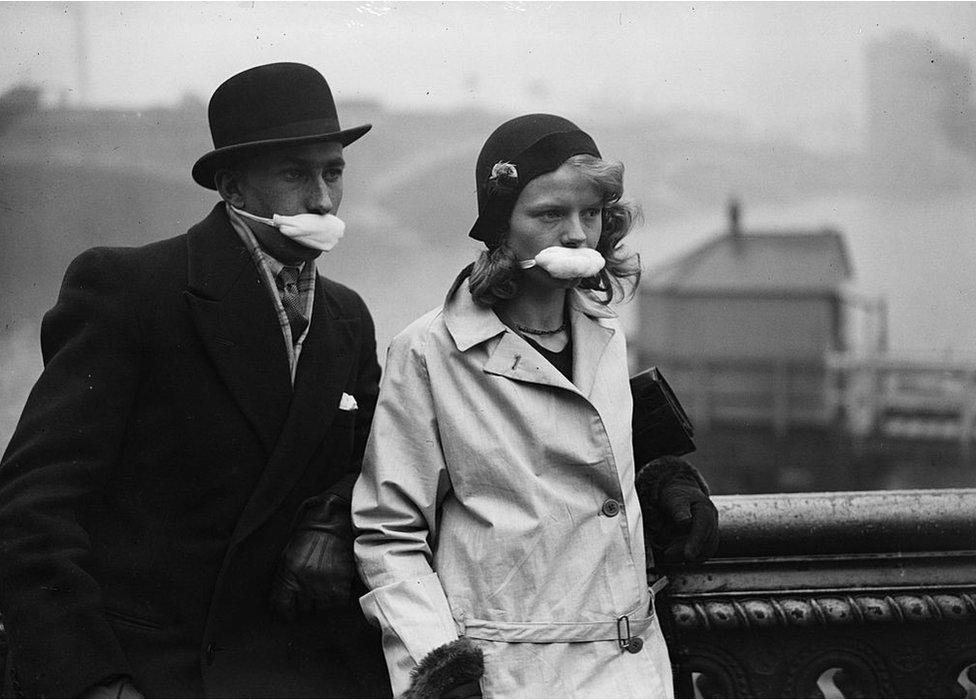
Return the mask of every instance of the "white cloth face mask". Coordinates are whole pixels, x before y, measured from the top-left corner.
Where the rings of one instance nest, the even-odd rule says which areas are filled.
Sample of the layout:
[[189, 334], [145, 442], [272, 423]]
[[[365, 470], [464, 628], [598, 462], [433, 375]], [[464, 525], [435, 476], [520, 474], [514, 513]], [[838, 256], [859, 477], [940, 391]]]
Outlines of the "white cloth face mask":
[[327, 252], [331, 250], [344, 235], [345, 223], [335, 215], [327, 214], [323, 215], [308, 213], [291, 216], [287, 216], [276, 214], [271, 218], [260, 217], [231, 206], [234, 211], [245, 217], [276, 228], [284, 235], [307, 247]]
[[541, 268], [554, 278], [567, 279], [591, 277], [599, 272], [605, 265], [605, 260], [601, 254], [592, 248], [569, 248], [561, 246], [552, 246], [544, 249], [537, 254], [534, 259], [520, 261], [520, 265], [524, 270], [537, 266]]

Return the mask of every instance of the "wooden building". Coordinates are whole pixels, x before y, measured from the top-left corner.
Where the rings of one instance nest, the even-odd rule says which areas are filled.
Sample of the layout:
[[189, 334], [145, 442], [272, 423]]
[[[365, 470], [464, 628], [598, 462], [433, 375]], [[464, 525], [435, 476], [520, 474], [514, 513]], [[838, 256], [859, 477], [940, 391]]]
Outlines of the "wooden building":
[[696, 425], [704, 429], [714, 422], [770, 426], [783, 433], [792, 425], [825, 425], [832, 420], [825, 394], [825, 364], [828, 354], [850, 350], [852, 300], [849, 285], [853, 272], [842, 234], [834, 229], [744, 231], [737, 202], [729, 205], [728, 229], [682, 257], [644, 275], [639, 295], [639, 324], [632, 342], [637, 366], [659, 366], [676, 390]]

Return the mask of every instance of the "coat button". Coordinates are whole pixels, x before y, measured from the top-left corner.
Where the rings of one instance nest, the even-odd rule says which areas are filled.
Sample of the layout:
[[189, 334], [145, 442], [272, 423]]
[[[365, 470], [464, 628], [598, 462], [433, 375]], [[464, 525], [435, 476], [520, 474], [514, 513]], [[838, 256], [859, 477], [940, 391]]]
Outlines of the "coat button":
[[631, 637], [627, 642], [625, 646], [626, 651], [633, 654], [639, 653], [643, 647], [643, 640], [638, 637]]
[[615, 517], [620, 511], [621, 507], [619, 502], [612, 498], [608, 498], [603, 504], [600, 511], [607, 517]]
[[208, 667], [214, 663], [215, 655], [216, 651], [213, 643], [209, 643], [205, 651], [205, 656]]

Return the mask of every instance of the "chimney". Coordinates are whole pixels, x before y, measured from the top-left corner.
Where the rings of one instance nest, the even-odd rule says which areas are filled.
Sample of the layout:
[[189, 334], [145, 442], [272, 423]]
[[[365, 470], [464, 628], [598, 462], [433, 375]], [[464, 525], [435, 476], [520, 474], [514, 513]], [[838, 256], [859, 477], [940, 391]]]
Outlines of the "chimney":
[[728, 233], [730, 237], [737, 238], [741, 236], [740, 217], [740, 204], [737, 198], [732, 197], [729, 201], [727, 208], [728, 222]]

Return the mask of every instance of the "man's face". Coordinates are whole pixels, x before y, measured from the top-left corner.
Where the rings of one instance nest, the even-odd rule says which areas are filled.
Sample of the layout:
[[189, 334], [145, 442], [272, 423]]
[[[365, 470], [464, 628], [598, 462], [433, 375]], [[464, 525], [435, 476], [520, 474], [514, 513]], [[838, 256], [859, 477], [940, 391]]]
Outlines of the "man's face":
[[316, 143], [276, 148], [251, 159], [244, 168], [240, 189], [245, 205], [243, 209], [255, 215], [271, 218], [274, 214], [289, 215], [308, 213], [322, 214], [329, 213], [336, 214], [342, 197], [344, 160], [342, 145], [336, 142]]
[[[236, 189], [241, 204], [233, 203], [237, 207], [257, 216], [272, 218], [274, 214], [290, 216], [304, 213], [325, 214], [336, 214], [342, 198], [344, 161], [342, 145], [336, 142], [319, 142], [309, 144], [279, 147], [254, 157], [241, 168]], [[276, 228], [255, 223], [251, 228], [263, 246], [282, 261], [314, 258], [320, 252], [301, 245], [280, 233]]]

